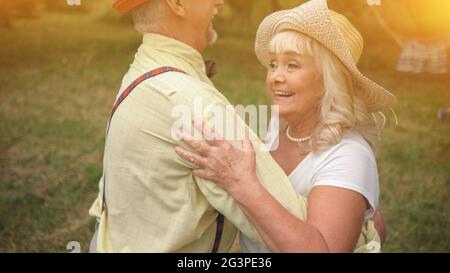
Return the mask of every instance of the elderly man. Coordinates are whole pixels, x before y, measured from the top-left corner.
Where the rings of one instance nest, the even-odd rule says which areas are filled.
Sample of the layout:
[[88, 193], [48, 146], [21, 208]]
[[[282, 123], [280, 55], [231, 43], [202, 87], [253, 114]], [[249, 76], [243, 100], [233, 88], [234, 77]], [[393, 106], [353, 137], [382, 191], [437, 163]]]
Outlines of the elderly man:
[[[212, 19], [223, 4], [223, 0], [118, 0], [112, 6], [123, 12], [131, 12], [136, 29], [143, 34], [143, 41], [128, 72], [123, 79], [119, 94], [127, 93], [127, 98], [119, 98], [110, 121], [106, 138], [104, 158], [104, 170], [100, 183], [100, 192], [89, 213], [98, 219], [98, 224], [91, 251], [106, 252], [226, 252], [230, 250], [238, 230], [263, 246], [263, 241], [230, 196], [213, 183], [192, 176], [193, 165], [178, 158], [174, 148], [181, 143], [173, 138], [171, 132], [175, 119], [170, 115], [173, 107], [182, 105], [194, 112], [194, 98], [200, 98], [204, 105], [214, 105], [224, 108], [231, 103], [213, 86], [207, 75], [201, 53], [218, 37], [212, 26]], [[283, 172], [267, 152], [260, 150], [258, 154], [258, 170], [262, 183], [280, 203], [292, 211], [295, 215], [304, 219], [306, 215], [306, 200], [297, 196]], [[175, 69], [161, 74], [161, 67], [169, 67]], [[149, 72], [153, 74], [143, 81], [141, 76]], [[261, 144], [259, 139], [253, 145]]]

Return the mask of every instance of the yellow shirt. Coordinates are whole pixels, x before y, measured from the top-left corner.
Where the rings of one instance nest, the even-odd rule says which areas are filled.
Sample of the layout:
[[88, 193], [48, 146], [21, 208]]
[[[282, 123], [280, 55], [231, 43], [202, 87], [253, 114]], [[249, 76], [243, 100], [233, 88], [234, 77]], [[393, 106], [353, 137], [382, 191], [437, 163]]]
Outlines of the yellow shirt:
[[[111, 123], [105, 147], [104, 162], [104, 174], [100, 180], [100, 192], [90, 211], [91, 215], [97, 217], [99, 224], [97, 246], [98, 252], [211, 252], [215, 236], [217, 211], [221, 212], [226, 218], [219, 252], [226, 252], [230, 250], [238, 229], [253, 241], [262, 246], [263, 241], [238, 206], [226, 192], [212, 182], [197, 178], [192, 175], [193, 165], [179, 158], [175, 153], [174, 147], [181, 144], [171, 137], [171, 128], [176, 119], [170, 115], [173, 107], [184, 105], [194, 114], [194, 98], [201, 98], [204, 107], [211, 105], [224, 108], [230, 103], [213, 85], [206, 76], [204, 62], [200, 53], [182, 42], [157, 34], [145, 34], [143, 41], [128, 72], [124, 77], [119, 94], [132, 82], [141, 75], [161, 66], [170, 66], [184, 70], [187, 74], [172, 72], [157, 76], [142, 83], [132, 92], [116, 111]], [[257, 174], [264, 187], [290, 212], [301, 219], [306, 219], [306, 199], [296, 194], [285, 174], [268, 152], [255, 148], [257, 160]], [[101, 208], [104, 176], [106, 172], [106, 196], [107, 210], [102, 213]], [[256, 147], [264, 144], [258, 139], [252, 143]], [[238, 123], [244, 126], [245, 122], [236, 115]], [[234, 141], [233, 145], [240, 146], [241, 141]]]

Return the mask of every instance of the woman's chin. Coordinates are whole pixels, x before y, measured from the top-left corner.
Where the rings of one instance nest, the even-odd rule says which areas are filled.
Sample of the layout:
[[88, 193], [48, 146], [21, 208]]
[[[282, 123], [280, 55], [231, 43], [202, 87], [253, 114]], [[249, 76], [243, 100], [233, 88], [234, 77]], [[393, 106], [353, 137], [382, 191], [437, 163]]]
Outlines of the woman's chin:
[[278, 115], [282, 118], [284, 118], [293, 114], [294, 113], [296, 112], [294, 111], [288, 107], [282, 106], [283, 105], [274, 104], [274, 106], [278, 106], [278, 110], [277, 111]]
[[286, 98], [277, 96], [273, 96], [272, 99], [272, 105], [277, 107], [278, 108], [277, 112], [281, 117], [295, 113], [298, 108], [295, 100], [291, 97]]

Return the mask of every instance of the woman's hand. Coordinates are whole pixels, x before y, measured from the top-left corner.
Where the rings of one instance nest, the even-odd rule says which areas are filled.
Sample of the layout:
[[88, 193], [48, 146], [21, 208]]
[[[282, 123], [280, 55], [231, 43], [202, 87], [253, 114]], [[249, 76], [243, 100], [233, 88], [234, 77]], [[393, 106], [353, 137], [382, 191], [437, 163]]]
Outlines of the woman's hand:
[[178, 146], [174, 149], [181, 158], [191, 162], [199, 168], [193, 171], [193, 175], [216, 182], [221, 187], [236, 199], [237, 193], [248, 190], [251, 192], [251, 188], [255, 186], [255, 183], [259, 183], [256, 174], [256, 164], [255, 153], [251, 142], [247, 139], [242, 142], [242, 150], [237, 149], [218, 134], [201, 121], [194, 120], [194, 127], [201, 131], [204, 137], [208, 142], [194, 138], [182, 131], [178, 131], [178, 137], [185, 143], [195, 151], [193, 152], [188, 151]]

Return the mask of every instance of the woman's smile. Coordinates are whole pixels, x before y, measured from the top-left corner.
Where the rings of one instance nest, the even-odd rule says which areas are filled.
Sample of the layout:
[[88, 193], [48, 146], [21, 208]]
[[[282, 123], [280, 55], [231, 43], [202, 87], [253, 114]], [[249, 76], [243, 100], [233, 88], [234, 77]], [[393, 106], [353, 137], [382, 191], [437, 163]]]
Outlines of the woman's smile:
[[295, 96], [296, 95], [295, 92], [286, 91], [282, 90], [276, 90], [272, 91], [272, 99], [274, 104], [286, 105], [287, 104], [294, 102]]

